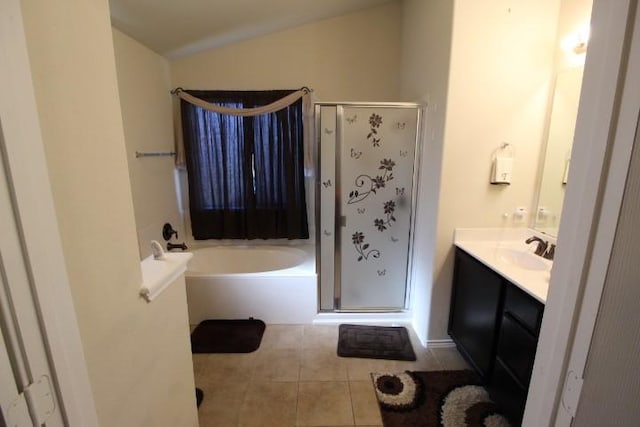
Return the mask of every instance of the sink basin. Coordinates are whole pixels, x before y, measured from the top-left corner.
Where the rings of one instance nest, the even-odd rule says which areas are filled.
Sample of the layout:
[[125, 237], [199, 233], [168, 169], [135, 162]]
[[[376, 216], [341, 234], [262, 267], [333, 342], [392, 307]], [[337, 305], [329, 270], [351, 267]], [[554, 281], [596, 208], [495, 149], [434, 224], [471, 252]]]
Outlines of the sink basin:
[[496, 254], [499, 259], [506, 262], [527, 270], [534, 270], [538, 271], [545, 270], [549, 270], [552, 263], [530, 252], [524, 251], [522, 249], [498, 248]]

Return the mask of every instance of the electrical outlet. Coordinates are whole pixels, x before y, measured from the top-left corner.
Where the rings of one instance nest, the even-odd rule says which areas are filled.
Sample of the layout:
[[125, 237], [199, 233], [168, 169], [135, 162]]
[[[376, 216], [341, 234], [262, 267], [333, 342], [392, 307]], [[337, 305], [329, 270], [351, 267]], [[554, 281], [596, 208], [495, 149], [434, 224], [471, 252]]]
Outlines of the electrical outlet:
[[526, 208], [522, 207], [517, 207], [514, 211], [512, 215], [513, 221], [515, 223], [520, 223], [524, 222], [527, 213]]

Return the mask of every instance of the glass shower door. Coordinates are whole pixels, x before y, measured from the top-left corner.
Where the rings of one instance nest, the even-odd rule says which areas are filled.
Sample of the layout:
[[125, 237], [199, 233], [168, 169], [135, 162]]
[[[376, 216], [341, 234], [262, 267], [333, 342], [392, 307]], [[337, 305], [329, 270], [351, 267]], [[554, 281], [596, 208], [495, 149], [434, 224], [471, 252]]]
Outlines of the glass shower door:
[[405, 305], [413, 206], [412, 200], [413, 190], [418, 112], [416, 107], [409, 108], [376, 106], [337, 106], [337, 150], [339, 154], [336, 164], [338, 189], [336, 204], [338, 228], [336, 263], [336, 295], [340, 310], [386, 310], [403, 309]]

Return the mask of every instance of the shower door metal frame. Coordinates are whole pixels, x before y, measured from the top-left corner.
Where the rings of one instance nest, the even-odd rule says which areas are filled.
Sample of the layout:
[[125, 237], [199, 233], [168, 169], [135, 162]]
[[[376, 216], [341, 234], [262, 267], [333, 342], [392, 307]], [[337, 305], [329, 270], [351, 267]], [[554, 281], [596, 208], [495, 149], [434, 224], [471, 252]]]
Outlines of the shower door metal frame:
[[[422, 151], [422, 121], [426, 104], [398, 102], [315, 102], [314, 107], [315, 129], [315, 145], [314, 149], [316, 170], [315, 213], [316, 241], [316, 269], [318, 284], [318, 312], [347, 312], [351, 313], [364, 312], [404, 312], [410, 307], [413, 284], [413, 278], [411, 273], [413, 269], [413, 256], [418, 188], [420, 176], [420, 167]], [[341, 247], [342, 229], [341, 195], [341, 184], [340, 175], [342, 140], [342, 119], [345, 106], [352, 107], [373, 108], [377, 107], [388, 108], [415, 109], [417, 114], [416, 121], [410, 214], [404, 302], [404, 307], [396, 309], [382, 308], [350, 309], [346, 310], [340, 309], [341, 299], [341, 264], [342, 258]], [[322, 309], [321, 291], [322, 275], [320, 264], [321, 241], [322, 237], [321, 218], [321, 138], [320, 113], [321, 107], [336, 107], [335, 148], [335, 167], [334, 186], [335, 192], [334, 227], [334, 267], [333, 310]]]

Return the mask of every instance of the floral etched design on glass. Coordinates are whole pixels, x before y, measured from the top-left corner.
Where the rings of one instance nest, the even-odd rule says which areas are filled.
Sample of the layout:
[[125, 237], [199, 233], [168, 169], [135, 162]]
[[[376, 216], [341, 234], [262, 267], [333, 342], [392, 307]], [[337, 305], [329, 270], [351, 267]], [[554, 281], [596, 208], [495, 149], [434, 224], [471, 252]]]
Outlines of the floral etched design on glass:
[[358, 190], [352, 190], [349, 194], [349, 199], [347, 203], [350, 204], [357, 203], [367, 198], [371, 194], [375, 194], [377, 190], [385, 187], [387, 182], [391, 181], [393, 178], [393, 173], [392, 173], [395, 163], [392, 159], [384, 159], [380, 161], [379, 171], [383, 171], [381, 175], [379, 174], [374, 177], [366, 174], [362, 174], [356, 177], [355, 182], [355, 186], [358, 188], [368, 187], [365, 191], [361, 192]]
[[373, 147], [380, 147], [381, 138], [378, 135], [378, 130], [383, 121], [382, 117], [376, 113], [372, 113], [369, 119], [370, 129], [369, 133], [366, 138], [371, 140]]
[[392, 223], [396, 221], [396, 219], [393, 215], [396, 206], [394, 200], [390, 200], [384, 203], [384, 212], [387, 218], [378, 218], [374, 220], [374, 225], [378, 230], [378, 231], [382, 232], [392, 225]]
[[352, 241], [356, 250], [359, 255], [357, 261], [367, 260], [370, 256], [376, 259], [380, 257], [380, 251], [376, 249], [369, 249], [370, 245], [367, 243], [365, 243], [365, 237], [363, 232], [357, 231], [352, 235]]

